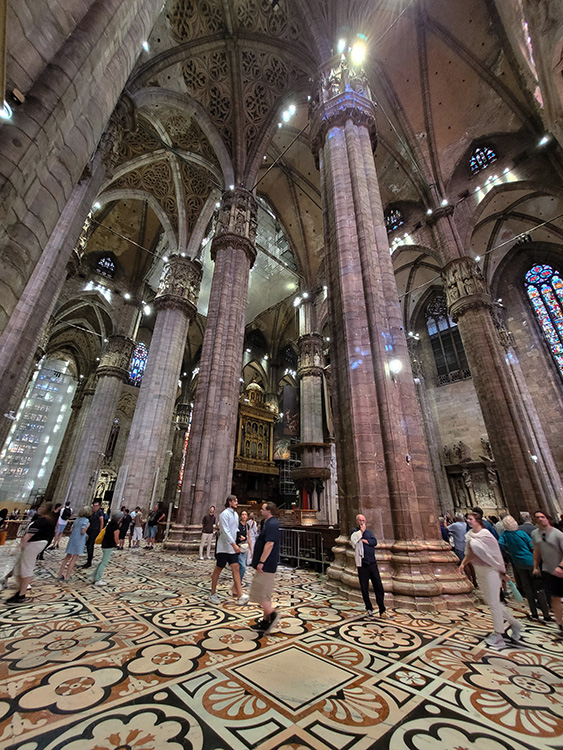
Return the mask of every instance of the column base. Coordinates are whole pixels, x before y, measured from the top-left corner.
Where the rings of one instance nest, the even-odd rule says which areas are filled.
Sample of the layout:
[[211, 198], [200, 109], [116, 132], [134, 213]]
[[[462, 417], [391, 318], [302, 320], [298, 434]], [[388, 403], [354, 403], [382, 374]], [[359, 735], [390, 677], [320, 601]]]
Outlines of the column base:
[[170, 529], [168, 538], [163, 545], [164, 549], [185, 553], [198, 554], [201, 538], [201, 525], [189, 525], [185, 526], [181, 524], [173, 524]]
[[[446, 543], [441, 541], [422, 541], [418, 542], [398, 542], [394, 544], [378, 543], [376, 555], [387, 602], [390, 607], [399, 607], [422, 611], [437, 611], [451, 609], [471, 609], [475, 606], [471, 594], [473, 587], [466, 577], [459, 573], [457, 566], [459, 561]], [[355, 602], [362, 602], [353, 549], [347, 536], [339, 536], [333, 549], [335, 558], [327, 570], [327, 588]]]

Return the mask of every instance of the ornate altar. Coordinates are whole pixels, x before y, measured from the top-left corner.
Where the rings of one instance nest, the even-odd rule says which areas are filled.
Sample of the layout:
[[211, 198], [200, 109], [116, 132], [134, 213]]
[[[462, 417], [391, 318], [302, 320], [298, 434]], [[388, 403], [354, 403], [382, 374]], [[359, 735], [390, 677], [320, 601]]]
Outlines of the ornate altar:
[[449, 483], [453, 501], [453, 511], [465, 513], [473, 507], [480, 506], [486, 515], [494, 514], [498, 516], [501, 511], [506, 509], [506, 505], [500, 484], [493, 455], [488, 440], [481, 438], [481, 444], [483, 449], [477, 460], [472, 458], [469, 447], [461, 441], [452, 445], [444, 446], [444, 463]]
[[249, 384], [239, 399], [239, 405], [237, 439], [234, 466], [235, 471], [239, 471], [273, 475], [278, 475], [279, 471], [273, 460], [273, 440], [274, 424], [277, 418], [277, 412], [264, 402], [264, 391], [258, 383], [253, 382]]

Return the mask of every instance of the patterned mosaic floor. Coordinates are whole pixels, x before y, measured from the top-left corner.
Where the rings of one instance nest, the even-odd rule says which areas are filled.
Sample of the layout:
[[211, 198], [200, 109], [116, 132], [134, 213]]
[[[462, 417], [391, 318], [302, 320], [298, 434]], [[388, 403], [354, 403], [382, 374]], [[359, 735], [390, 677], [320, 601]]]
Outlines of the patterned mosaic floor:
[[[35, 580], [31, 604], [11, 609], [0, 603], [0, 748], [23, 750], [159, 750], [242, 748], [322, 748], [392, 750], [538, 750], [563, 747], [563, 646], [552, 643], [553, 629], [538, 625], [526, 627], [523, 647], [496, 652], [486, 648], [482, 638], [492, 629], [489, 617], [481, 611], [430, 616], [396, 611], [391, 622], [365, 621], [360, 607], [326, 594], [321, 577], [309, 572], [282, 570], [277, 601], [284, 614], [279, 632], [260, 638], [247, 626], [258, 614], [256, 607], [235, 605], [228, 597], [227, 576], [222, 583], [223, 604], [214, 607], [207, 600], [211, 563], [162, 552], [115, 552], [105, 589], [92, 587], [80, 570], [71, 584], [59, 584], [54, 578], [62, 552], [51, 552]], [[0, 571], [7, 563], [8, 548], [0, 548]]]

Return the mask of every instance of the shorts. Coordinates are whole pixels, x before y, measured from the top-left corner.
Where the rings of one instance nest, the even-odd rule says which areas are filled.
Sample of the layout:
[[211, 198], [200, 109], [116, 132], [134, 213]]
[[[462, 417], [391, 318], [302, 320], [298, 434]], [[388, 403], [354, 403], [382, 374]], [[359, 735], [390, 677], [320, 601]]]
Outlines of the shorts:
[[57, 534], [63, 534], [65, 527], [66, 529], [67, 521], [63, 521], [65, 522], [57, 522], [56, 531]]
[[157, 533], [158, 527], [157, 525], [147, 525], [146, 531], [145, 534], [145, 538], [149, 539], [153, 539], [155, 538]]
[[542, 571], [542, 577], [545, 593], [550, 597], [563, 597], [563, 578], [560, 578], [545, 571]]
[[142, 538], [142, 534], [143, 530], [141, 526], [137, 526], [133, 528], [132, 539], [134, 541], [140, 541]]
[[250, 588], [249, 595], [250, 601], [260, 604], [271, 601], [275, 580], [275, 573], [271, 573], [256, 571]]
[[45, 549], [48, 543], [47, 541], [40, 541], [34, 542], [32, 541], [27, 543], [24, 549], [20, 551], [16, 564], [13, 570], [14, 577], [28, 578], [33, 576], [33, 573], [37, 556]]
[[216, 566], [222, 569], [228, 564], [232, 566], [234, 564], [239, 564], [238, 554], [234, 553], [221, 553], [215, 552]]

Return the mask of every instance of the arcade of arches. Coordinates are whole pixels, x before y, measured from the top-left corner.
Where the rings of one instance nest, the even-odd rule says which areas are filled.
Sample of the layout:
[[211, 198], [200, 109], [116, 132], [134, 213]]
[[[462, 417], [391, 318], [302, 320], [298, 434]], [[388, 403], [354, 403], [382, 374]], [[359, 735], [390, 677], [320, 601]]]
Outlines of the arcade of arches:
[[348, 534], [360, 509], [380, 540], [379, 559], [386, 590], [394, 605], [452, 609], [468, 601], [469, 586], [440, 535], [438, 515], [480, 505], [488, 513], [563, 509], [563, 7], [553, 0], [390, 0], [381, 2], [296, 0], [128, 0], [45, 0], [3, 0], [8, 12], [2, 75], [6, 91], [0, 131], [0, 506], [10, 507], [41, 497], [80, 506], [96, 496], [114, 504], [147, 507], [159, 500], [172, 509], [168, 549], [189, 550], [207, 505], [221, 506], [232, 489], [246, 506], [267, 498], [279, 503], [286, 524], [325, 529], [335, 548], [327, 580], [336, 592], [352, 594], [357, 585]]

